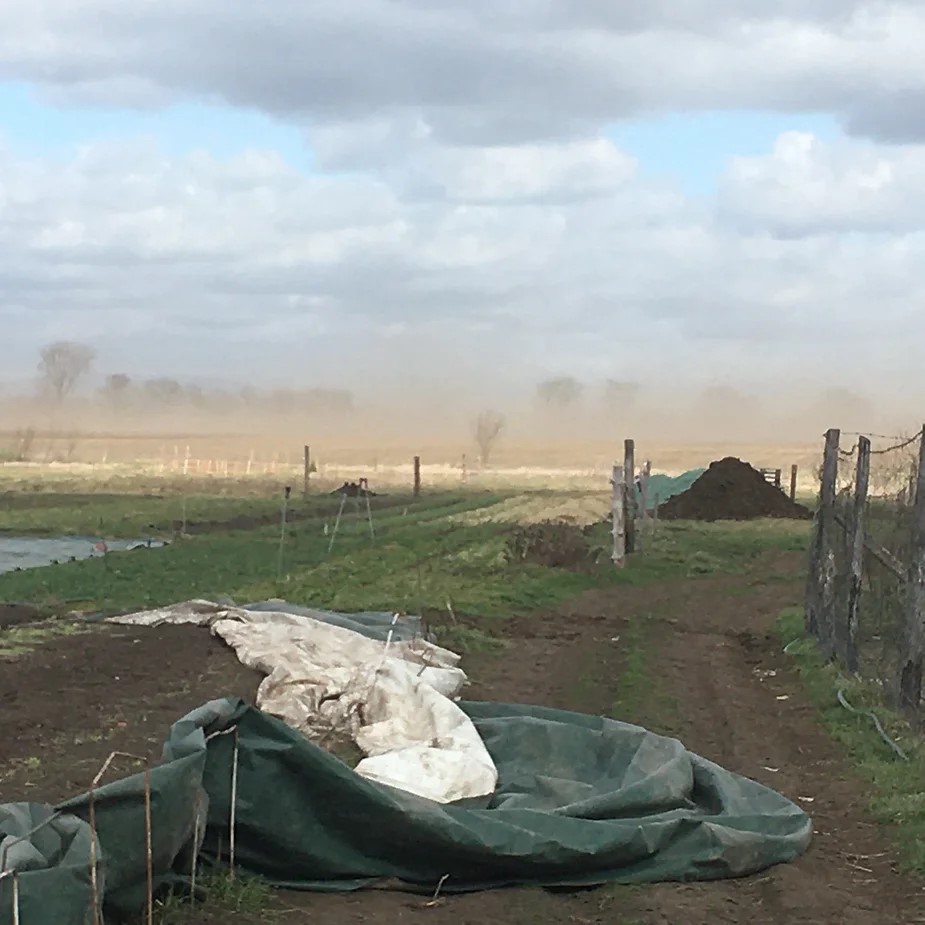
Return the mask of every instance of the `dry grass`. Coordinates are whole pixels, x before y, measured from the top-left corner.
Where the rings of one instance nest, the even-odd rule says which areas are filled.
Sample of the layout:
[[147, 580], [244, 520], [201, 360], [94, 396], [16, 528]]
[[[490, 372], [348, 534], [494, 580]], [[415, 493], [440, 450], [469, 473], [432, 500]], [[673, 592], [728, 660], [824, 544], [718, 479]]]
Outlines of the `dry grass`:
[[[35, 439], [32, 464], [12, 463], [0, 466], [0, 482], [108, 482], [129, 480], [157, 486], [172, 480], [196, 480], [212, 484], [222, 492], [230, 482], [238, 482], [242, 490], [259, 483], [302, 485], [303, 448], [299, 441], [287, 436], [83, 436], [39, 437]], [[320, 487], [332, 487], [346, 480], [368, 477], [374, 488], [411, 485], [413, 456], [420, 455], [425, 486], [513, 489], [606, 490], [613, 461], [622, 457], [622, 446], [612, 440], [502, 441], [492, 455], [492, 466], [481, 471], [474, 463], [477, 454], [464, 442], [422, 442], [319, 443], [311, 449], [317, 472], [312, 475]], [[791, 464], [800, 466], [799, 492], [813, 492], [821, 448], [821, 444], [672, 444], [668, 442], [638, 443], [637, 460], [651, 459], [654, 471], [675, 475], [731, 454], [758, 466], [781, 468], [787, 481]]]
[[476, 525], [484, 523], [505, 523], [525, 525], [541, 523], [547, 521], [563, 521], [583, 526], [601, 521], [610, 509], [609, 492], [575, 492], [567, 496], [558, 495], [523, 495], [511, 498], [490, 506], [455, 516], [452, 521], [467, 525]]

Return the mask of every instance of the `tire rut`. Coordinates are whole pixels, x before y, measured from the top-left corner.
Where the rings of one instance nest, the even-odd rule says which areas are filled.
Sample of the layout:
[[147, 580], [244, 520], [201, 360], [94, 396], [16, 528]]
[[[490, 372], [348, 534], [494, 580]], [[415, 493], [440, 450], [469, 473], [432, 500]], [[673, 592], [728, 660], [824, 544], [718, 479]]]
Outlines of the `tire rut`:
[[[799, 584], [767, 594], [765, 588], [733, 599], [693, 585], [683, 605], [686, 614], [710, 613], [708, 631], [698, 632], [688, 624], [686, 633], [660, 633], [657, 663], [664, 666], [663, 685], [679, 704], [681, 737], [692, 751], [783, 793], [806, 809], [814, 820], [814, 841], [805, 857], [754, 878], [693, 886], [685, 898], [682, 920], [697, 921], [715, 916], [717, 904], [725, 908], [725, 921], [767, 925], [860, 925], [909, 923], [922, 896], [921, 886], [898, 873], [897, 851], [870, 817], [862, 784], [850, 774], [843, 754], [819, 725], [814, 708], [807, 702], [796, 674], [770, 630], [778, 613], [787, 605], [786, 592], [799, 598]], [[677, 891], [667, 884], [653, 890], [652, 921], [681, 921]]]

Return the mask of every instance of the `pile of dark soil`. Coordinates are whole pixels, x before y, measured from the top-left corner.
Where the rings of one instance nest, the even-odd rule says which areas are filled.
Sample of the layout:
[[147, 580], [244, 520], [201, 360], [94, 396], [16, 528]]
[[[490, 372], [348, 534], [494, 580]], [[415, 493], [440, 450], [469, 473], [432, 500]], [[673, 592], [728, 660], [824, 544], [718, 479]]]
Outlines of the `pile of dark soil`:
[[704, 521], [731, 520], [745, 520], [763, 518], [809, 519], [813, 516], [808, 509], [792, 501], [782, 490], [767, 482], [760, 472], [748, 464], [734, 457], [728, 457], [712, 464], [686, 491], [671, 498], [659, 507], [658, 514], [659, 518]]

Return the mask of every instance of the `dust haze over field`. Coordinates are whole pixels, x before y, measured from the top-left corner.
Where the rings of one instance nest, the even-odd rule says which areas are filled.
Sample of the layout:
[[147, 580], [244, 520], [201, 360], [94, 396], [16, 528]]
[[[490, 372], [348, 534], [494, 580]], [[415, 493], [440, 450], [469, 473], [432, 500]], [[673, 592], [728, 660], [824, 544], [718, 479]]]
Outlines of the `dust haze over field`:
[[913, 432], [918, 426], [914, 404], [882, 403], [819, 383], [813, 388], [770, 390], [757, 394], [734, 385], [673, 382], [665, 375], [651, 388], [636, 382], [555, 377], [519, 383], [498, 381], [489, 363], [481, 370], [475, 357], [460, 375], [448, 350], [445, 370], [438, 376], [421, 363], [407, 375], [386, 355], [375, 369], [371, 364], [344, 389], [304, 374], [304, 388], [269, 388], [256, 368], [247, 379], [211, 385], [156, 375], [140, 379], [103, 370], [96, 359], [67, 396], [57, 403], [42, 394], [40, 379], [2, 397], [5, 444], [11, 453], [24, 432], [37, 432], [31, 454], [36, 460], [55, 456], [43, 447], [68, 445], [68, 461], [121, 461], [180, 453], [193, 442], [192, 455], [238, 458], [254, 454], [296, 462], [305, 442], [326, 462], [373, 464], [407, 462], [412, 454], [421, 454], [428, 463], [459, 464], [464, 453], [473, 467], [482, 457], [477, 435], [479, 414], [491, 410], [500, 420], [500, 431], [490, 445], [489, 466], [550, 466], [600, 468], [619, 454], [624, 437], [633, 437], [664, 469], [706, 464], [723, 452], [750, 454], [758, 464], [782, 466], [818, 451], [822, 432], [830, 426], [890, 434]]
[[[492, 460], [534, 462], [551, 447], [578, 464], [589, 456], [610, 456], [624, 435], [668, 445], [815, 443], [825, 427], [893, 433], [919, 428], [923, 377], [913, 345], [925, 338], [924, 121], [925, 72], [911, 64], [925, 32], [925, 12], [914, 2], [719, 3], [575, 4], [368, 0], [332, 16], [324, 4], [281, 3], [270, 20], [241, 0], [129, 7], [109, 0], [53, 0], [38, 7], [11, 0], [15, 24], [0, 40], [0, 328], [4, 333], [5, 428], [80, 434], [270, 433], [295, 447], [438, 450], [448, 459], [473, 450], [473, 417], [486, 408], [507, 418]], [[55, 340], [85, 343], [96, 352], [92, 367], [50, 412], [18, 396], [32, 392], [38, 351]], [[141, 394], [93, 396], [114, 375], [126, 375]], [[574, 380], [580, 388], [538, 402], [537, 387], [552, 379]]]

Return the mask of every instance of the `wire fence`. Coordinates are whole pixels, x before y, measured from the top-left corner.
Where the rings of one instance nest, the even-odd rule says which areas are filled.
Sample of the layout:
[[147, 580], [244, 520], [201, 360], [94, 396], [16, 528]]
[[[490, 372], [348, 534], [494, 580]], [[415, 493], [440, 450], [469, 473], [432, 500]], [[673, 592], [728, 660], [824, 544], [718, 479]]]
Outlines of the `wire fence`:
[[806, 606], [807, 626], [825, 656], [838, 662], [848, 672], [882, 686], [886, 697], [913, 719], [920, 720], [923, 657], [925, 653], [925, 470], [925, 448], [922, 431], [908, 437], [840, 433], [831, 429], [826, 435], [824, 461], [819, 473], [820, 492], [810, 556]]

